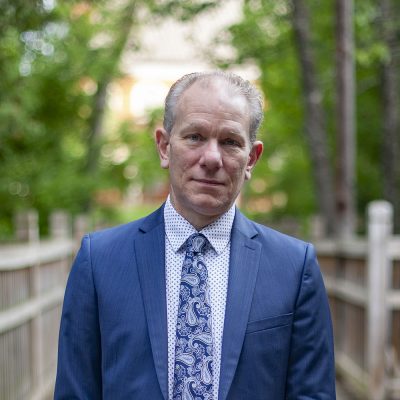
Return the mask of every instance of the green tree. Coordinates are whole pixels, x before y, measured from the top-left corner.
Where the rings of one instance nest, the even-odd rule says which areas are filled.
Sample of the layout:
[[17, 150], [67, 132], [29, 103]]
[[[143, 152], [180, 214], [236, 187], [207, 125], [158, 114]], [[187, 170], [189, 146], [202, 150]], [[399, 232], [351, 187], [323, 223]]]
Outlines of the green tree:
[[[266, 119], [261, 133], [266, 149], [262, 167], [255, 170], [255, 179], [264, 183], [248, 189], [248, 193], [266, 199], [274, 199], [277, 194], [280, 201], [268, 201], [272, 208], [266, 217], [270, 219], [284, 215], [305, 219], [319, 210], [316, 193], [320, 189], [312, 178], [315, 164], [311, 164], [310, 148], [303, 133], [307, 107], [301, 94], [304, 71], [296, 47], [296, 34], [293, 13], [300, 2], [285, 0], [249, 0], [244, 2], [243, 10], [244, 16], [242, 21], [232, 26], [217, 40], [232, 44], [237, 51], [233, 60], [216, 60], [222, 66], [237, 63], [255, 62], [259, 67], [261, 74], [259, 83], [266, 96]], [[358, 217], [362, 218], [367, 203], [374, 199], [385, 197], [383, 190], [384, 173], [382, 167], [382, 127], [386, 117], [382, 114], [381, 76], [382, 65], [388, 61], [388, 48], [381, 36], [380, 6], [371, 0], [355, 3], [354, 17], [355, 37], [356, 98], [357, 154], [356, 169], [357, 203]], [[326, 140], [329, 147], [328, 153], [329, 161], [334, 166], [337, 151], [335, 141], [337, 128], [335, 104], [336, 100], [335, 44], [335, 1], [308, 0], [303, 2], [310, 12], [309, 21], [309, 42], [314, 56], [316, 81], [321, 97], [321, 102], [326, 120]], [[398, 37], [399, 7], [392, 7], [392, 38], [394, 25]], [[398, 64], [394, 63], [395, 72], [399, 73]], [[311, 129], [308, 122], [305, 129]], [[399, 203], [399, 199], [392, 201]]]
[[[139, 45], [135, 29], [151, 18], [162, 18], [172, 10], [181, 20], [187, 20], [217, 3], [208, 1], [180, 1], [166, 0], [160, 1], [128, 0], [115, 2], [103, 0], [95, 1], [57, 1], [45, 0], [27, 3], [21, 0], [0, 3], [0, 68], [2, 72], [0, 99], [0, 238], [11, 234], [11, 220], [16, 209], [38, 208], [44, 230], [46, 226], [46, 217], [54, 208], [64, 208], [75, 214], [93, 206], [93, 198], [98, 189], [113, 184], [123, 191], [130, 182], [121, 165], [113, 164], [102, 158], [101, 147], [113, 142], [119, 133], [112, 135], [105, 131], [104, 120], [109, 83], [120, 76], [119, 63], [121, 56], [126, 49], [135, 50]], [[122, 137], [126, 137], [126, 123], [121, 132]], [[143, 165], [147, 164], [146, 157], [142, 157]], [[131, 126], [129, 130], [137, 129]]]
[[382, 84], [383, 140], [382, 163], [384, 172], [383, 177], [383, 182], [385, 198], [393, 203], [395, 215], [395, 229], [400, 231], [400, 120], [399, 116], [400, 102], [400, 81], [398, 77], [400, 66], [400, 25], [398, 17], [400, 14], [400, 5], [392, 0], [382, 0], [380, 3], [380, 21], [383, 43], [385, 44], [387, 53], [385, 58], [382, 61]]

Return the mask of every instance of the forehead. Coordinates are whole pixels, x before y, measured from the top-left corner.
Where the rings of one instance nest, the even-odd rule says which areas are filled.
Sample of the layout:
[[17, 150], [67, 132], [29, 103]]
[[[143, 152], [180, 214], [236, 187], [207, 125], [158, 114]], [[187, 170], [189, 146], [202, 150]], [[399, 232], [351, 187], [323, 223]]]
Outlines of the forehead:
[[243, 125], [243, 129], [248, 132], [250, 120], [250, 113], [248, 101], [243, 95], [239, 93], [226, 82], [218, 79], [207, 81], [197, 81], [184, 92], [177, 104], [176, 113], [176, 123], [200, 118], [211, 121], [227, 122], [231, 121], [235, 123], [239, 123]]

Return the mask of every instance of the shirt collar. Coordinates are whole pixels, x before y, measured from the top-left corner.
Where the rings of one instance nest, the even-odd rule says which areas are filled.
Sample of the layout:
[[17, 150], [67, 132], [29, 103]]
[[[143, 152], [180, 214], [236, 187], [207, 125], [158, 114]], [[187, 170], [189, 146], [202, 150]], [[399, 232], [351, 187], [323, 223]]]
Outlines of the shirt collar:
[[[178, 252], [191, 234], [198, 232], [190, 223], [175, 210], [170, 200], [170, 196], [168, 196], [165, 205], [164, 210], [165, 230], [167, 238], [175, 252]], [[226, 249], [230, 242], [231, 231], [235, 214], [235, 206], [233, 205], [230, 209], [215, 221], [201, 230], [200, 233], [204, 234], [217, 254], [221, 254]]]

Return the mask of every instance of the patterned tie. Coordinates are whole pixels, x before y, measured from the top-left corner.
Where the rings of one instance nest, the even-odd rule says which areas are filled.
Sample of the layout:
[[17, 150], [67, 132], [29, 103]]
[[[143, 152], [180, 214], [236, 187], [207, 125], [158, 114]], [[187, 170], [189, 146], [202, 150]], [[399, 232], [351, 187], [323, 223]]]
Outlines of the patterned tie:
[[213, 349], [211, 323], [211, 309], [209, 297], [208, 276], [207, 269], [202, 256], [210, 243], [204, 235], [195, 233], [186, 240], [186, 253], [182, 269], [176, 334], [173, 400], [213, 400]]

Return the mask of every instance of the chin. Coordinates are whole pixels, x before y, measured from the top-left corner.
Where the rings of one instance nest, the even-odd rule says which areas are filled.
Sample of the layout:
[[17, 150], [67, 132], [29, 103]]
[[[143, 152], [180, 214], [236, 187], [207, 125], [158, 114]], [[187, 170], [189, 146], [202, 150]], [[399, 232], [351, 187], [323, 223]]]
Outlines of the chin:
[[227, 211], [230, 208], [231, 204], [227, 202], [222, 201], [216, 198], [208, 196], [201, 197], [204, 197], [193, 202], [193, 209], [199, 214], [209, 216], [213, 216], [220, 215]]

